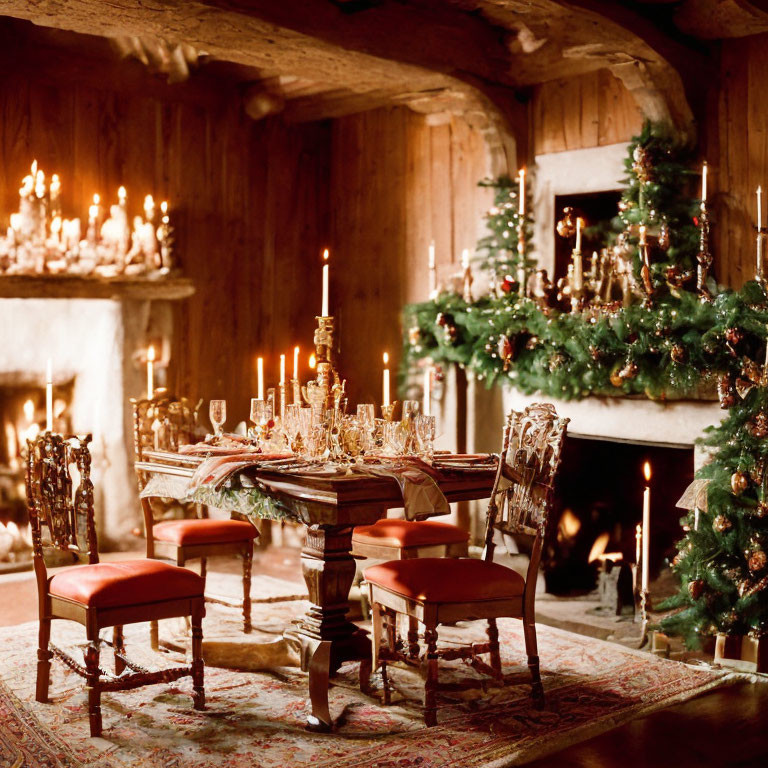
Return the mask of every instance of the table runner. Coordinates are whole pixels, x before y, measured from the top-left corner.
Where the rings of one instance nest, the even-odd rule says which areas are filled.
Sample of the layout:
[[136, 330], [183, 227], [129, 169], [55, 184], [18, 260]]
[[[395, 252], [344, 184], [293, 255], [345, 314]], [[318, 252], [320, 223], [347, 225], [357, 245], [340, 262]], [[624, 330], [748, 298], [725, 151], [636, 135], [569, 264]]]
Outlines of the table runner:
[[158, 497], [174, 498], [181, 501], [202, 503], [230, 512], [235, 511], [248, 516], [279, 520], [292, 519], [294, 514], [270, 494], [268, 482], [259, 479], [258, 472], [267, 470], [272, 474], [285, 474], [287, 478], [303, 475], [389, 477], [396, 481], [401, 491], [406, 518], [411, 520], [449, 513], [450, 509], [447, 501], [431, 474], [431, 466], [417, 457], [379, 458], [372, 462], [345, 466], [327, 462], [311, 463], [286, 455], [251, 455], [236, 451], [229, 454], [212, 456], [201, 463], [191, 478], [159, 474], [153, 474], [141, 492], [142, 497]]

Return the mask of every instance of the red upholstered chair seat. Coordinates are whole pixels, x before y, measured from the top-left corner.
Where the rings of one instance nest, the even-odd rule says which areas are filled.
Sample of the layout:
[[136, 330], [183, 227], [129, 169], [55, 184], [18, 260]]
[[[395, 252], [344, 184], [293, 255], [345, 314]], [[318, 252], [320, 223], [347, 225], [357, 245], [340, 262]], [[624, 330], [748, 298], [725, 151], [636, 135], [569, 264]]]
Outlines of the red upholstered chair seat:
[[158, 523], [153, 526], [153, 537], [159, 541], [169, 542], [179, 546], [199, 544], [233, 542], [253, 540], [259, 536], [258, 530], [250, 523], [246, 521], [205, 519], [186, 519], [182, 520], [169, 520]]
[[373, 525], [355, 527], [352, 536], [353, 543], [399, 548], [450, 544], [468, 542], [469, 534], [456, 526], [440, 522], [426, 521], [410, 521], [395, 519], [383, 519], [378, 521]]
[[389, 591], [420, 602], [447, 603], [475, 602], [485, 600], [513, 598], [524, 594], [525, 579], [513, 570], [499, 564], [475, 559], [420, 558], [393, 561], [370, 567], [363, 572], [366, 581]]
[[155, 560], [134, 560], [73, 566], [53, 576], [48, 584], [50, 594], [92, 607], [101, 608], [118, 607], [185, 598], [202, 598], [204, 589], [204, 580], [191, 570]]

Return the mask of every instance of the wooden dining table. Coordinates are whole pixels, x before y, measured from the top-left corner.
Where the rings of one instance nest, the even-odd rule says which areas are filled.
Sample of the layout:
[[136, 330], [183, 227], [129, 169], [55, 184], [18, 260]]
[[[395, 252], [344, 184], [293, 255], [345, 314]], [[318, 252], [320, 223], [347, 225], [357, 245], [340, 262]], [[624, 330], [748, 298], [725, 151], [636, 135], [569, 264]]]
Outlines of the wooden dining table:
[[[388, 508], [403, 507], [403, 497], [399, 484], [393, 477], [353, 474], [315, 475], [282, 470], [258, 469], [251, 474], [258, 482], [258, 487], [288, 511], [289, 519], [306, 526], [306, 536], [301, 555], [302, 570], [311, 605], [296, 626], [287, 630], [286, 635], [299, 644], [302, 670], [308, 672], [311, 711], [308, 715], [308, 727], [327, 731], [332, 725], [328, 696], [330, 679], [344, 661], [359, 660], [363, 664], [362, 677], [371, 661], [371, 645], [367, 631], [348, 620], [349, 594], [357, 570], [352, 553], [352, 531], [355, 526], [372, 524], [386, 516]], [[496, 469], [492, 461], [479, 466], [453, 461], [449, 454], [429, 467], [429, 474], [449, 502], [483, 499], [490, 495]], [[192, 478], [201, 461], [199, 457], [161, 451], [145, 451], [144, 460], [136, 463], [136, 469], [148, 477], [162, 475], [178, 478]]]

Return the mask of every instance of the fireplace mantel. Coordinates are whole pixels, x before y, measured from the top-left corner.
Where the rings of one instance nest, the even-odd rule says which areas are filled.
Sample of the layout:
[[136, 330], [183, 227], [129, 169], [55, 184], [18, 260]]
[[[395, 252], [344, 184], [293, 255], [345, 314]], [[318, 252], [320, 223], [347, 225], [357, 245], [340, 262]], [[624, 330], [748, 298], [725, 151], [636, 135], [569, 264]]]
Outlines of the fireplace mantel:
[[0, 298], [49, 298], [157, 300], [179, 300], [191, 296], [195, 290], [194, 284], [189, 278], [174, 276], [156, 278], [138, 277], [128, 277], [102, 278], [89, 276], [67, 275], [8, 275], [0, 277]]
[[673, 447], [691, 447], [708, 426], [719, 424], [724, 415], [717, 401], [692, 400], [659, 402], [643, 398], [599, 397], [592, 396], [579, 400], [560, 400], [544, 394], [526, 395], [516, 390], [509, 388], [504, 391], [504, 410], [514, 408], [518, 410], [533, 402], [544, 401], [553, 403], [559, 415], [571, 418], [567, 434], [577, 437]]

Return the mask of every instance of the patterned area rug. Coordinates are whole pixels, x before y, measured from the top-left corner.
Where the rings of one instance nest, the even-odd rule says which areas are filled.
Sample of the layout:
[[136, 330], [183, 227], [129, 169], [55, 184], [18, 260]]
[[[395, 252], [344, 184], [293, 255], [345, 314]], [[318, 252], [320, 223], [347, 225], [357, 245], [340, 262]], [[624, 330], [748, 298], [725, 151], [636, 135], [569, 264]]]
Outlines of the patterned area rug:
[[[398, 693], [388, 708], [358, 690], [356, 664], [344, 664], [331, 690], [331, 710], [338, 723], [333, 733], [319, 734], [305, 731], [307, 679], [297, 668], [285, 667], [268, 672], [247, 672], [206, 667], [207, 712], [192, 710], [190, 679], [103, 696], [104, 737], [89, 739], [86, 696], [82, 680], [58, 663], [54, 663], [51, 688], [52, 704], [34, 703], [36, 623], [0, 629], [3, 652], [0, 657], [0, 768], [206, 768], [282, 768], [312, 764], [316, 768], [409, 768], [482, 768], [518, 765], [613, 728], [627, 721], [725, 684], [729, 678], [719, 673], [664, 660], [604, 642], [539, 625], [539, 644], [548, 706], [539, 711], [530, 704], [527, 685], [443, 694], [436, 728], [423, 728], [418, 674], [397, 667], [391, 674]], [[278, 639], [283, 628], [306, 608], [304, 601], [257, 605], [254, 616], [257, 632], [247, 637], [239, 633], [239, 611], [210, 605], [204, 626], [206, 637], [244, 642], [244, 659], [251, 643]], [[521, 681], [527, 681], [521, 624], [512, 620], [500, 622], [505, 672], [521, 671]], [[136, 625], [126, 630], [129, 655], [148, 667], [178, 663], [180, 656], [150, 652], [147, 625]], [[52, 640], [78, 655], [84, 636], [81, 628], [70, 622], [56, 622]], [[441, 642], [484, 638], [483, 625], [476, 623], [441, 630]], [[441, 681], [475, 676], [470, 667], [459, 662], [441, 665]], [[104, 648], [102, 667], [110, 661]], [[165, 632], [179, 629], [166, 625]]]

